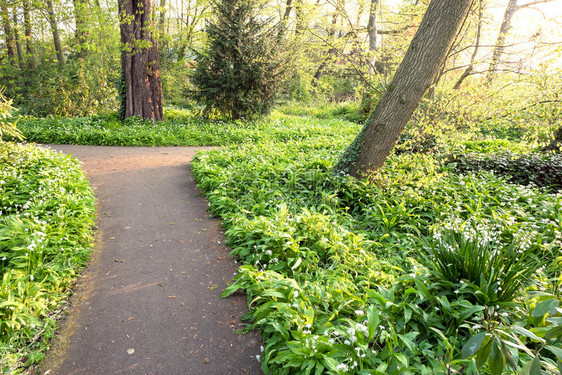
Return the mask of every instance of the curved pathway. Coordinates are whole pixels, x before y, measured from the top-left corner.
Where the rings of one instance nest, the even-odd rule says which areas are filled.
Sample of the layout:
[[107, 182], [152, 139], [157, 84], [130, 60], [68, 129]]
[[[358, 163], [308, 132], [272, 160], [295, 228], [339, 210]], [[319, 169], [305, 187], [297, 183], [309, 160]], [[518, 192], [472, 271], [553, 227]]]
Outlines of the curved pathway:
[[50, 147], [79, 158], [94, 188], [98, 202], [98, 231], [95, 249], [91, 263], [77, 287], [68, 316], [40, 369], [39, 374], [60, 375], [86, 374], [91, 375], [135, 374], [150, 375], [219, 374], [260, 374], [260, 365], [255, 356], [259, 354], [260, 340], [256, 333], [242, 335], [235, 333], [243, 328], [239, 320], [247, 310], [245, 297], [240, 295], [221, 300], [220, 293], [232, 279], [236, 267], [225, 246], [219, 220], [209, 218], [206, 201], [199, 196], [189, 169], [190, 159], [200, 148], [173, 147], [169, 148], [72, 146], [57, 145]]

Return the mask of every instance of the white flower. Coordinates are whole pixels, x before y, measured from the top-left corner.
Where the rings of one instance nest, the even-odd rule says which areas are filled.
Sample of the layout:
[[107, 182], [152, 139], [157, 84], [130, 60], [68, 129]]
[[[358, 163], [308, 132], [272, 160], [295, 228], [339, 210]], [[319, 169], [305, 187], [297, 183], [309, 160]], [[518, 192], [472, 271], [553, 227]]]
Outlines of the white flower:
[[341, 363], [336, 367], [336, 371], [340, 371], [347, 372], [348, 370], [348, 366], [345, 364]]
[[261, 356], [259, 355], [254, 356], [256, 357], [257, 361], [260, 361], [261, 360]]
[[363, 316], [365, 313], [361, 310], [355, 310], [355, 314], [358, 316]]
[[293, 298], [297, 298], [298, 296], [298, 292], [296, 289], [293, 293]]
[[30, 280], [33, 281], [34, 281], [34, 276], [32, 275], [30, 275]]

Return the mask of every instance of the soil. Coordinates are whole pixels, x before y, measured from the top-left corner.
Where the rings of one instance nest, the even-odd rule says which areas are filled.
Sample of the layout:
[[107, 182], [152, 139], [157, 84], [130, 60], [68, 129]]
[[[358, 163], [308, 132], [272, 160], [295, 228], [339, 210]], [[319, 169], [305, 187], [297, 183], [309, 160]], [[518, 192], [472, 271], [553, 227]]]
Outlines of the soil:
[[49, 145], [53, 149], [79, 158], [94, 189], [98, 202], [98, 215], [96, 243], [90, 264], [84, 273], [71, 300], [68, 316], [58, 333], [51, 348], [37, 373], [53, 375], [107, 375], [118, 374], [137, 375], [232, 374], [261, 374], [260, 364], [256, 357], [260, 352], [261, 343], [257, 333], [238, 334], [244, 327], [239, 319], [247, 312], [246, 297], [240, 294], [224, 299], [219, 296], [235, 274], [237, 267], [226, 246], [219, 219], [209, 217], [206, 200], [200, 196], [190, 172], [190, 161], [196, 152], [205, 148], [174, 147], [158, 148]]

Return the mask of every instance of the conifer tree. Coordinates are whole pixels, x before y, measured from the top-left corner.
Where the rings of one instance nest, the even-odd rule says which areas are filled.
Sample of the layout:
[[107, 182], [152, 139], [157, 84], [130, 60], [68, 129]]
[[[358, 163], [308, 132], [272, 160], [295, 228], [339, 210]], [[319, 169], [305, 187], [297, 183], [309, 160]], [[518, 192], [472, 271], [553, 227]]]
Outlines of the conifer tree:
[[287, 62], [282, 55], [282, 35], [279, 25], [272, 26], [270, 20], [260, 18], [261, 4], [256, 0], [218, 0], [213, 3], [214, 18], [207, 26], [208, 43], [206, 51], [196, 51], [197, 65], [190, 77], [196, 89], [190, 92], [194, 98], [204, 105], [206, 114], [217, 114], [221, 117], [234, 120], [243, 118], [252, 119], [268, 113], [273, 105], [277, 91], [287, 69]]

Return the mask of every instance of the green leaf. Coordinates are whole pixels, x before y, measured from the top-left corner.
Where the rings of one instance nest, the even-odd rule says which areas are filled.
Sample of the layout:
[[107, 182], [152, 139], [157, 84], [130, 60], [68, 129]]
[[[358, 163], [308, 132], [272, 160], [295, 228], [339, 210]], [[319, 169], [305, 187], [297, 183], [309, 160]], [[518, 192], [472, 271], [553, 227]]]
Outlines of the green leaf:
[[550, 328], [548, 332], [545, 334], [544, 338], [548, 340], [549, 339], [560, 337], [562, 337], [562, 326], [555, 326], [551, 328]]
[[482, 345], [487, 334], [486, 332], [480, 332], [469, 339], [463, 347], [461, 351], [462, 357], [463, 359], [467, 359], [473, 356], [479, 350]]
[[537, 354], [531, 363], [529, 374], [530, 375], [542, 375], [541, 368], [540, 360], [540, 356], [538, 355]]
[[487, 343], [483, 346], [481, 350], [478, 351], [476, 357], [475, 356], [475, 361], [477, 368], [481, 367], [485, 364], [489, 357], [491, 350], [493, 341], [488, 338]]
[[544, 348], [548, 350], [558, 358], [558, 360], [562, 360], [562, 348], [553, 346], [551, 345], [545, 346], [546, 347]]
[[544, 340], [540, 338], [536, 335], [530, 331], [522, 327], [518, 326], [513, 326], [512, 328], [515, 333], [516, 331], [516, 333], [532, 339], [540, 342], [544, 342]]
[[555, 299], [549, 299], [543, 301], [536, 305], [536, 306], [531, 313], [532, 318], [533, 317], [543, 317], [545, 314], [550, 313], [550, 315], [554, 315], [555, 311], [559, 304], [559, 301]]
[[325, 366], [332, 371], [336, 371], [336, 369], [339, 364], [339, 362], [335, 359], [331, 357], [325, 356], [324, 355], [323, 361]]
[[367, 308], [368, 328], [369, 338], [370, 340], [373, 336], [375, 331], [379, 324], [380, 320], [379, 314], [377, 309], [376, 308], [376, 307], [372, 305]]
[[488, 362], [489, 368], [492, 375], [501, 375], [505, 366], [505, 359], [502, 352], [497, 343], [498, 342], [493, 342]]

